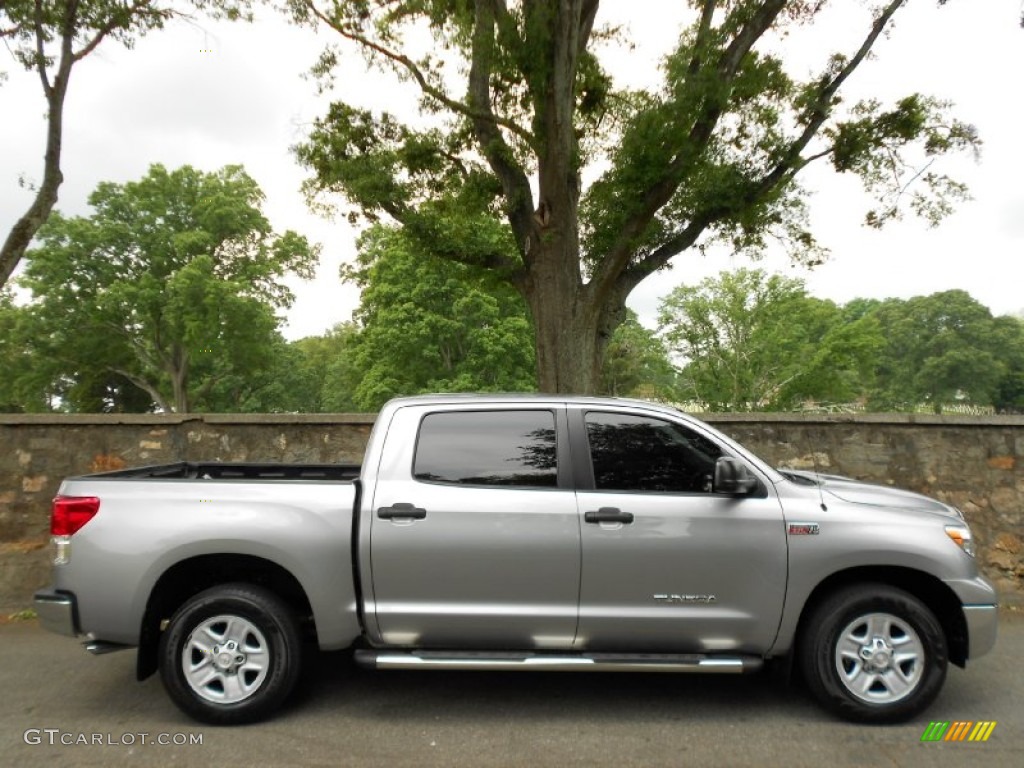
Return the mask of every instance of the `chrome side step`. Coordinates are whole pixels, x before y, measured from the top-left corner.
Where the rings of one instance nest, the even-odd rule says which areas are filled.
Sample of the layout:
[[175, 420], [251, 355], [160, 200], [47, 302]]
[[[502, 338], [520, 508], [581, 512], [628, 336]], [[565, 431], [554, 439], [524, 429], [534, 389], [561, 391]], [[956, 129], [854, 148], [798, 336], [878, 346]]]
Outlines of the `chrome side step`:
[[366, 649], [355, 650], [355, 662], [361, 666], [383, 670], [439, 669], [454, 670], [523, 671], [643, 672], [675, 673], [715, 673], [735, 674], [754, 671], [762, 667], [763, 659], [753, 656], [711, 656], [699, 654], [602, 654], [558, 655], [525, 653], [449, 652], [421, 651], [410, 652]]
[[95, 655], [102, 655], [132, 648], [135, 647], [130, 645], [94, 640], [88, 640], [83, 643], [86, 650]]

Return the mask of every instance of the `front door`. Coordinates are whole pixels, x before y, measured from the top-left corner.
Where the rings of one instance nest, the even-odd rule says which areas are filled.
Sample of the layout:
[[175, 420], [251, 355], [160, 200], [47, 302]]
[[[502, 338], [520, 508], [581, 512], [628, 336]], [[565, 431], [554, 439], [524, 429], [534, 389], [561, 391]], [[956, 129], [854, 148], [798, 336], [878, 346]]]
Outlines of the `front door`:
[[399, 453], [382, 468], [373, 501], [371, 544], [373, 602], [381, 640], [388, 645], [442, 648], [571, 649], [576, 629], [580, 566], [580, 531], [575, 498], [567, 468], [560, 479], [558, 468], [566, 436], [564, 410], [532, 407], [494, 411], [439, 410], [431, 413], [414, 412], [420, 425], [391, 425], [397, 434], [417, 434], [416, 444], [398, 447]]
[[588, 650], [671, 652], [763, 652], [774, 642], [783, 606], [787, 574], [787, 544], [781, 507], [767, 480], [753, 496], [733, 497], [713, 492], [714, 461], [726, 452], [713, 439], [686, 425], [636, 411], [584, 410], [571, 411], [570, 426], [579, 437], [572, 444], [589, 453], [590, 461], [578, 495], [582, 548], [580, 618], [576, 647]]

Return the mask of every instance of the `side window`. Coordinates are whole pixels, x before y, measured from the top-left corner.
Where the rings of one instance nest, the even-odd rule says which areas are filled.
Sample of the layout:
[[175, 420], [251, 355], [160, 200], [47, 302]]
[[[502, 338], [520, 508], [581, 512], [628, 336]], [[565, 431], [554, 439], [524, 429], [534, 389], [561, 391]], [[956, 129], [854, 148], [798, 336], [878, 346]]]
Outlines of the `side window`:
[[600, 490], [711, 493], [716, 460], [724, 453], [717, 445], [686, 427], [654, 418], [619, 413], [589, 412], [585, 418], [596, 489]]
[[427, 415], [421, 423], [415, 455], [413, 474], [417, 480], [458, 484], [540, 487], [555, 487], [557, 483], [555, 422], [552, 411], [510, 411], [442, 412]]

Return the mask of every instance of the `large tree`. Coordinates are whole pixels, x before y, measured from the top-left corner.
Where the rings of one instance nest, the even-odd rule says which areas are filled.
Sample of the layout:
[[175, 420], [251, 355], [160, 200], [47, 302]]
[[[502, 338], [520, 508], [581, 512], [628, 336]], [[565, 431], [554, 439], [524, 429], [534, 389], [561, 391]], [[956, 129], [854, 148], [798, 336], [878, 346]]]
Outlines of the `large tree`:
[[[763, 249], [769, 240], [780, 238], [795, 259], [814, 263], [823, 253], [807, 226], [799, 173], [815, 162], [861, 176], [880, 204], [866, 215], [868, 223], [879, 226], [908, 206], [935, 222], [965, 193], [963, 187], [926, 166], [934, 155], [979, 146], [974, 128], [947, 116], [947, 105], [916, 93], [888, 105], [874, 100], [848, 105], [840, 100], [841, 89], [888, 27], [905, 0], [889, 0], [877, 6], [850, 50], [826, 56], [816, 76], [800, 81], [772, 50], [792, 27], [814, 23], [828, 0], [690, 0], [692, 14], [662, 66], [660, 88], [620, 90], [597, 56], [601, 45], [622, 36], [599, 26], [599, 0], [289, 0], [296, 19], [332, 29], [339, 43], [360, 49], [375, 65], [392, 69], [419, 91], [421, 118], [407, 121], [337, 101], [314, 125], [297, 156], [313, 172], [306, 189], [312, 198], [338, 192], [370, 219], [389, 215], [422, 243], [422, 251], [488, 269], [522, 293], [533, 319], [539, 388], [545, 391], [595, 392], [607, 344], [626, 317], [625, 300], [642, 279], [667, 266], [675, 255], [719, 242], [747, 251]], [[508, 238], [483, 239], [475, 222], [483, 215], [506, 221]], [[328, 79], [343, 57], [344, 50], [330, 49], [314, 69]], [[434, 37], [434, 51], [422, 45], [426, 29]]]
[[161, 410], [183, 412], [247, 397], [251, 388], [229, 383], [271, 365], [278, 342], [276, 310], [289, 306], [293, 296], [281, 279], [288, 274], [310, 277], [317, 251], [295, 232], [274, 233], [261, 211], [262, 191], [240, 166], [228, 166], [215, 173], [204, 173], [188, 166], [172, 171], [155, 164], [141, 181], [123, 184], [101, 183], [88, 199], [95, 213], [88, 217], [66, 218], [56, 211], [39, 232], [39, 245], [28, 252], [22, 284], [32, 291], [33, 344], [40, 349], [37, 363], [51, 372], [50, 380], [103, 383], [111, 378], [142, 390]]
[[[42, 178], [40, 183], [31, 185], [34, 196], [27, 210], [16, 222], [0, 247], [0, 287], [6, 284], [34, 237], [57, 203], [59, 188], [63, 181], [61, 153], [64, 130], [64, 106], [73, 68], [106, 40], [112, 39], [130, 48], [137, 38], [152, 30], [161, 28], [171, 18], [183, 15], [183, 11], [170, 0], [0, 0], [0, 39], [12, 53], [18, 64], [39, 76], [46, 105], [46, 135]], [[211, 9], [214, 14], [232, 18], [242, 17], [251, 0], [192, 0], [193, 7]], [[9, 120], [13, 110], [7, 110]]]
[[680, 286], [663, 299], [660, 312], [661, 330], [668, 347], [682, 365], [680, 390], [684, 398], [697, 401], [715, 410], [739, 410], [790, 409], [806, 400], [847, 403], [863, 394], [869, 384], [883, 340], [876, 320], [870, 316], [849, 319], [833, 302], [808, 296], [802, 280], [743, 269], [702, 281], [698, 286]]
[[[879, 304], [871, 313], [880, 325], [886, 342], [879, 353], [877, 382], [869, 404], [878, 409], [912, 408], [925, 403], [938, 413], [945, 406], [959, 402], [982, 406], [1001, 404], [1000, 389], [1005, 386], [1012, 389], [1012, 375], [1020, 371], [1022, 355], [1021, 324], [1012, 318], [993, 318], [989, 309], [962, 290], [951, 290], [906, 300], [890, 299]], [[1012, 407], [1013, 394], [1008, 390], [1006, 407]]]

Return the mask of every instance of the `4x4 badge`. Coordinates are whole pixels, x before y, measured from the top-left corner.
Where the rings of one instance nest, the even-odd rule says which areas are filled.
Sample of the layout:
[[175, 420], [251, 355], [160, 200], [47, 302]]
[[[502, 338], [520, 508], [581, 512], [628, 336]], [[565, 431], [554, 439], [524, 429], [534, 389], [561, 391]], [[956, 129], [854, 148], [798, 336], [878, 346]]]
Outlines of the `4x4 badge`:
[[792, 536], [795, 535], [818, 535], [820, 532], [819, 524], [812, 522], [796, 522], [788, 524], [788, 534]]

